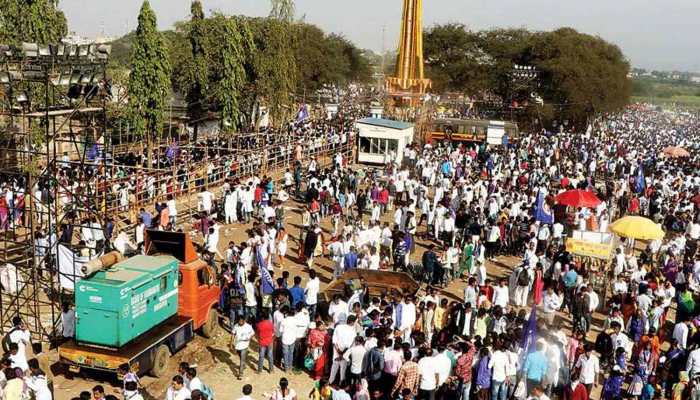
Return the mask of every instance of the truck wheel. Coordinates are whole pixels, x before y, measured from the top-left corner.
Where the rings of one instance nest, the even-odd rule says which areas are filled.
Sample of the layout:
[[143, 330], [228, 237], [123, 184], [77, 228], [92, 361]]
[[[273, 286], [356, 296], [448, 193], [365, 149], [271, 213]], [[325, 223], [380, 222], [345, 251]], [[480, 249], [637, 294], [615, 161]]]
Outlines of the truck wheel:
[[155, 355], [153, 361], [153, 365], [149, 373], [154, 377], [159, 378], [163, 376], [167, 372], [169, 359], [170, 359], [170, 352], [167, 346], [162, 344], [156, 350]]
[[218, 329], [218, 317], [217, 312], [212, 308], [209, 312], [207, 320], [202, 327], [202, 335], [207, 338], [213, 337], [216, 333]]

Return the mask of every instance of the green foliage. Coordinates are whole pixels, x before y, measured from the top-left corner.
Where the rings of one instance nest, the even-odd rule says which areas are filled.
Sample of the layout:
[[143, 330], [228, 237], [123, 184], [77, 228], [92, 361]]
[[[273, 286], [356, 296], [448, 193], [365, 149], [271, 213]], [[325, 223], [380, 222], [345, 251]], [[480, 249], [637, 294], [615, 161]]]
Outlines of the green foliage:
[[[204, 94], [207, 90], [208, 86], [208, 63], [205, 49], [207, 38], [206, 26], [201, 2], [198, 0], [194, 0], [191, 6], [191, 18], [188, 37], [191, 48], [191, 75], [190, 84], [186, 91], [186, 98], [188, 105], [188, 112], [190, 120], [195, 122], [195, 132], [197, 131], [198, 121], [202, 118], [205, 111]], [[228, 35], [223, 38], [228, 41]]]
[[460, 24], [447, 24], [435, 26], [427, 30], [424, 35], [424, 55], [426, 67], [426, 75], [433, 80], [433, 87], [436, 92], [455, 91], [480, 92], [488, 88], [488, 71], [491, 59], [482, 49], [482, 41], [479, 35], [466, 30], [465, 26]]
[[225, 132], [236, 131], [241, 125], [241, 117], [243, 113], [240, 107], [241, 102], [242, 90], [245, 84], [246, 76], [245, 64], [246, 60], [245, 48], [252, 45], [246, 29], [239, 26], [239, 20], [217, 16], [221, 21], [219, 25], [222, 32], [221, 64], [220, 75], [214, 95], [221, 111], [222, 127]]
[[[227, 16], [217, 13], [205, 18], [199, 1], [193, 1], [191, 9], [191, 20], [175, 23], [175, 30], [162, 32], [162, 39], [167, 49], [169, 63], [172, 67], [170, 82], [173, 91], [185, 95], [190, 121], [196, 121], [205, 117], [207, 111], [219, 112], [225, 129], [231, 131], [253, 125], [254, 110], [261, 105], [267, 105], [274, 120], [280, 121], [293, 106], [294, 94], [309, 93], [327, 84], [345, 84], [353, 82], [369, 82], [372, 78], [371, 56], [340, 35], [326, 34], [316, 26], [300, 22], [289, 22], [284, 18], [252, 18], [241, 16]], [[124, 54], [133, 53], [137, 35], [133, 32], [113, 42], [112, 71], [132, 69]]]
[[[533, 90], [543, 97], [544, 101], [555, 107], [541, 107], [531, 110], [544, 120], [550, 113], [558, 118], [568, 119], [575, 124], [583, 124], [590, 113], [615, 111], [627, 104], [632, 87], [627, 76], [630, 66], [618, 47], [594, 36], [583, 34], [567, 27], [551, 32], [533, 32], [522, 29], [500, 29], [478, 32], [468, 31], [462, 24], [435, 25], [424, 33], [424, 42], [427, 76], [433, 80], [437, 91], [454, 91], [463, 92], [474, 96], [497, 95], [507, 104], [512, 99], [529, 98], [529, 91]], [[541, 73], [536, 86], [523, 88], [513, 84], [512, 71], [515, 64], [536, 66]]]
[[59, 42], [67, 33], [67, 23], [63, 12], [57, 8], [58, 0], [0, 0], [0, 42], [16, 46], [20, 46], [22, 42], [32, 42], [44, 44]]
[[631, 90], [631, 83], [627, 77], [630, 67], [619, 48], [598, 37], [580, 33], [570, 28], [564, 28], [551, 32], [537, 34], [530, 55], [532, 63], [543, 71], [541, 91], [546, 101], [565, 105], [564, 115], [576, 124], [582, 124], [591, 113], [616, 111], [622, 108], [628, 103]]
[[297, 65], [292, 48], [292, 40], [288, 32], [290, 25], [274, 19], [264, 18], [242, 18], [248, 27], [252, 38], [253, 49], [248, 54], [247, 65], [246, 69], [252, 93], [249, 93], [249, 103], [255, 104], [261, 99], [268, 105], [272, 116], [279, 118], [283, 117], [284, 109], [288, 107], [294, 99], [290, 96], [296, 87], [297, 77]]
[[132, 46], [131, 59], [131, 71], [128, 84], [129, 102], [129, 118], [135, 134], [140, 137], [149, 138], [158, 136], [162, 133], [163, 111], [170, 94], [170, 65], [166, 48], [162, 35], [157, 29], [156, 17], [147, 0], [144, 0], [138, 19], [138, 25]]
[[303, 23], [297, 23], [292, 26], [294, 56], [298, 70], [298, 91], [319, 89], [326, 84], [337, 84], [342, 85], [354, 82], [369, 82], [372, 77], [372, 68], [369, 60], [364, 51], [354, 46], [354, 44], [342, 36], [334, 34], [327, 35], [321, 29], [314, 25]]
[[271, 7], [270, 17], [284, 22], [291, 23], [294, 19], [295, 9], [294, 0], [271, 0], [272, 9]]

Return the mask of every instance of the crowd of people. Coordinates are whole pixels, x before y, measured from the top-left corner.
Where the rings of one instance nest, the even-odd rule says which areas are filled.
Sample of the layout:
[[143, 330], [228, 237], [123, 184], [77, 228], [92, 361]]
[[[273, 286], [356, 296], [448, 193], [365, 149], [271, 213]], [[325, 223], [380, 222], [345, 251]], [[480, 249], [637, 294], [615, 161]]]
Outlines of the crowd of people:
[[[345, 169], [341, 162], [326, 170], [307, 171], [303, 192], [293, 191], [303, 205], [298, 257], [306, 264], [308, 279], [304, 287], [302, 276], [292, 277], [273, 267], [280, 259], [274, 249], [278, 222], [272, 216], [252, 231], [249, 240], [233, 248], [229, 283], [243, 299], [234, 305], [235, 326], [232, 345], [245, 365], [249, 340], [256, 335], [260, 345], [258, 371], [263, 371], [263, 360], [286, 371], [305, 368], [318, 383], [314, 395], [322, 398], [352, 396], [358, 398], [533, 398], [590, 398], [680, 399], [699, 396], [693, 381], [700, 371], [695, 359], [699, 356], [695, 321], [698, 271], [695, 250], [700, 231], [692, 198], [699, 193], [695, 159], [663, 157], [663, 147], [674, 145], [696, 150], [688, 138], [696, 135], [696, 117], [679, 114], [675, 119], [648, 106], [634, 106], [623, 113], [598, 119], [581, 135], [545, 132], [524, 136], [506, 148], [457, 144], [411, 146], [382, 170], [369, 172]], [[624, 237], [614, 251], [610, 265], [601, 271], [567, 251], [563, 241], [573, 229], [604, 232], [613, 220], [629, 214], [651, 217], [667, 229], [667, 238], [640, 245]], [[429, 285], [424, 294], [405, 293], [398, 289], [371, 294], [365, 281], [348, 282], [345, 295], [335, 295], [325, 311], [318, 308], [318, 279], [315, 266], [319, 257], [329, 258], [335, 278], [352, 269], [409, 271]], [[568, 210], [553, 203], [556, 193], [575, 188], [594, 191], [603, 201], [599, 207]], [[504, 272], [489, 262], [501, 257], [521, 260]], [[438, 289], [454, 287], [454, 281], [463, 281], [464, 289], [458, 299]], [[248, 272], [267, 267], [274, 280]], [[598, 278], [603, 274], [611, 278], [607, 294]], [[595, 313], [602, 313], [603, 324], [595, 323]], [[251, 255], [262, 251], [264, 262]], [[656, 129], [664, 134], [651, 140]]]
[[[695, 114], [663, 112], [647, 105], [635, 105], [616, 115], [598, 117], [584, 133], [546, 132], [522, 134], [505, 147], [463, 143], [432, 143], [409, 146], [380, 168], [350, 168], [347, 154], [331, 149], [329, 164], [302, 155], [304, 144], [296, 144], [288, 158], [290, 166], [280, 180], [254, 173], [244, 179], [225, 179], [219, 190], [200, 185], [198, 212], [191, 223], [203, 235], [202, 254], [218, 270], [231, 334], [230, 350], [238, 359], [237, 379], [243, 379], [251, 350], [257, 350], [257, 373], [281, 370], [288, 374], [306, 371], [316, 383], [308, 395], [313, 399], [533, 399], [563, 398], [572, 400], [633, 398], [637, 400], [700, 398], [700, 309], [696, 306], [700, 275], [696, 251], [700, 230], [698, 214], [700, 175], [697, 171], [700, 121]], [[642, 243], [622, 238], [607, 264], [595, 264], [566, 250], [565, 239], [574, 230], [605, 232], [614, 220], [628, 214], [648, 217], [664, 226], [666, 238]], [[167, 201], [136, 211], [134, 231], [118, 236], [107, 230], [102, 237], [83, 227], [80, 240], [130, 253], [139, 251], [146, 228], [181, 230], [175, 192], [166, 190]], [[328, 264], [335, 279], [354, 269], [406, 271], [424, 284], [418, 293], [391, 287], [377, 293], [364, 279], [348, 281], [343, 294], [335, 294], [326, 305], [321, 300], [321, 275]], [[201, 399], [215, 396], [185, 365], [168, 388], [168, 399]], [[566, 209], [553, 200], [558, 193], [573, 188], [592, 191], [603, 201], [595, 208]], [[247, 240], [220, 245], [221, 227], [252, 223]], [[268, 398], [275, 400], [307, 395], [293, 391], [285, 378]], [[313, 130], [323, 137], [330, 129], [297, 122], [289, 126], [289, 132]], [[666, 146], [683, 146], [691, 157], [675, 158], [662, 155]], [[124, 395], [135, 400], [139, 384], [125, 380]], [[352, 141], [350, 127], [336, 131], [340, 144]], [[260, 396], [258, 388], [243, 386], [243, 399]], [[287, 267], [290, 260], [305, 267], [293, 277]], [[300, 227], [288, 223], [290, 211], [300, 214]], [[212, 175], [227, 157], [214, 155]], [[31, 370], [8, 358], [10, 369]]]

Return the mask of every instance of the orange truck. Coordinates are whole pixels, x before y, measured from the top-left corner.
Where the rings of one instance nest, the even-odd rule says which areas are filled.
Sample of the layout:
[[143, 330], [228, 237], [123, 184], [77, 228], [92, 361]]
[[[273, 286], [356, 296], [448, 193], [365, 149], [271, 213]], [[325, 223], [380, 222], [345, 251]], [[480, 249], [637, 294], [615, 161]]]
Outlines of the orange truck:
[[[72, 340], [61, 345], [58, 350], [60, 362], [65, 365], [70, 373], [93, 369], [117, 373], [118, 366], [128, 363], [131, 371], [142, 375], [148, 373], [156, 377], [161, 377], [167, 372], [170, 356], [185, 347], [187, 343], [194, 339], [194, 332], [199, 330], [204, 337], [212, 337], [218, 328], [218, 308], [220, 297], [220, 292], [213, 269], [198, 257], [192, 243], [184, 232], [166, 232], [149, 230], [146, 235], [145, 252], [147, 256], [156, 256], [169, 255], [179, 260], [178, 279], [178, 293], [177, 313], [120, 347], [115, 348]], [[120, 259], [109, 253], [101, 258], [102, 268], [110, 268]], [[79, 310], [75, 310], [79, 318]]]

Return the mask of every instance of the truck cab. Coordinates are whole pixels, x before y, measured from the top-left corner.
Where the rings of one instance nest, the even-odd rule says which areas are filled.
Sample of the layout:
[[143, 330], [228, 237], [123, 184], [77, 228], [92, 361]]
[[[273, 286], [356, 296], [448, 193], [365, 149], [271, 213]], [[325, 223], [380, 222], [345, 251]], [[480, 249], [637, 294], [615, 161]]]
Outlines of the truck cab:
[[199, 258], [189, 237], [184, 232], [171, 232], [151, 230], [147, 230], [145, 237], [145, 251], [147, 255], [168, 254], [180, 260], [178, 282], [179, 291], [178, 304], [178, 315], [192, 319], [195, 330], [200, 329], [204, 337], [211, 337], [215, 332], [218, 326], [218, 316], [216, 308], [219, 304], [220, 294], [220, 289], [217, 284], [215, 271], [207, 264]]

